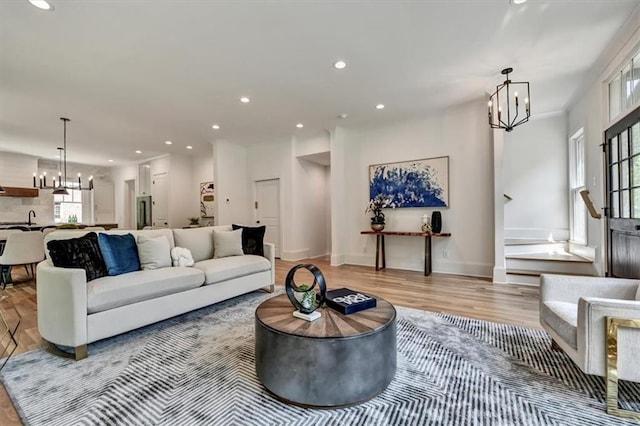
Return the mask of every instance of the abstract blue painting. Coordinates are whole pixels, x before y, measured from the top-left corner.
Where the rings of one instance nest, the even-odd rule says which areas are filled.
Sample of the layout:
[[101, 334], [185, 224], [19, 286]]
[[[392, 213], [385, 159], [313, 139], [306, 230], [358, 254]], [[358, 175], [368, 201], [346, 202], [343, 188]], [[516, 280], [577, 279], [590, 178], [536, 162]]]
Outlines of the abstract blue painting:
[[448, 169], [449, 156], [418, 160], [374, 165], [369, 166], [370, 200], [380, 194], [386, 198], [390, 198], [392, 204], [399, 208], [406, 207], [449, 207], [449, 186], [448, 181], [449, 173]]

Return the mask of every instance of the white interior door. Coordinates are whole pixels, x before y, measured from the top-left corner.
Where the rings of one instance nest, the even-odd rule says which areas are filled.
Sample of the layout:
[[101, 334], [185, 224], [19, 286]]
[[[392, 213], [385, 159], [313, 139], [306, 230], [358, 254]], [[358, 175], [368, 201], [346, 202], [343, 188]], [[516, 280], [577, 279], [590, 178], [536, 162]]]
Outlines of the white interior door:
[[256, 226], [265, 225], [266, 229], [264, 241], [275, 245], [275, 257], [280, 258], [280, 210], [279, 187], [279, 179], [273, 179], [269, 180], [255, 181], [255, 198]]
[[152, 223], [154, 227], [168, 227], [168, 184], [167, 173], [153, 174], [152, 183]]

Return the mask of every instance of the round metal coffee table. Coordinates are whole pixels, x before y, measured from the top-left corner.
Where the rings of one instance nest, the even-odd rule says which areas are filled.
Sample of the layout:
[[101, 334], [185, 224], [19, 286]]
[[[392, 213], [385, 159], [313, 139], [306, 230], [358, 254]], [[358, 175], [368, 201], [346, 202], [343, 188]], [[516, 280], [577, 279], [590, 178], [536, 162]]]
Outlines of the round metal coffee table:
[[354, 314], [344, 315], [330, 308], [319, 309], [323, 317], [312, 322], [292, 317], [293, 307], [285, 294], [263, 302], [255, 311], [255, 359], [257, 376], [266, 388], [280, 399], [286, 402], [309, 407], [337, 407], [359, 404], [374, 397], [384, 390], [394, 377], [396, 369], [396, 310], [390, 303], [376, 296], [378, 306]]

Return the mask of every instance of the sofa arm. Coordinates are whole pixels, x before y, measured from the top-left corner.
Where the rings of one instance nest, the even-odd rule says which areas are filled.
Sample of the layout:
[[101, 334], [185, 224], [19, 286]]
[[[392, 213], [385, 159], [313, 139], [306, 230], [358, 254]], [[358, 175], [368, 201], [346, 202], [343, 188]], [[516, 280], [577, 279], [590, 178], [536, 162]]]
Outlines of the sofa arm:
[[271, 283], [275, 285], [275, 246], [274, 244], [265, 242], [264, 244], [263, 242], [264, 253], [264, 257], [268, 259], [270, 261], [271, 265]]
[[55, 344], [72, 347], [76, 347], [87, 344], [87, 291], [86, 272], [82, 269], [53, 267], [48, 261], [38, 263], [36, 284], [38, 327], [40, 335], [45, 339]]
[[[578, 306], [578, 328], [577, 333], [578, 352], [583, 358], [586, 373], [606, 376], [606, 317], [626, 319], [640, 319], [640, 301], [630, 300], [622, 300], [588, 297], [579, 299]], [[640, 371], [637, 367], [637, 355], [640, 351], [640, 329], [619, 329], [618, 366], [618, 374], [620, 379], [640, 382]]]
[[573, 303], [578, 303], [579, 298], [583, 297], [594, 297], [611, 299], [634, 300], [637, 289], [640, 284], [640, 280], [581, 276], [542, 274], [540, 280], [540, 299], [541, 303], [549, 300]]

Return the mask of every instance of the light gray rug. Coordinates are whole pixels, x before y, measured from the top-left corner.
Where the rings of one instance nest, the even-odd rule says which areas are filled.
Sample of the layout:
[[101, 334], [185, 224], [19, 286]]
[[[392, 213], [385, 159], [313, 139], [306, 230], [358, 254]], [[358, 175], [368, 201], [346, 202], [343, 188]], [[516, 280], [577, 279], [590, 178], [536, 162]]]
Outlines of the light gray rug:
[[[325, 425], [551, 425], [613, 425], [638, 424], [606, 415], [604, 379], [583, 375], [563, 353], [550, 350], [548, 337], [541, 331], [402, 308], [398, 308], [398, 371], [391, 385], [379, 396], [364, 404], [350, 408], [330, 410], [304, 409], [279, 402], [261, 386], [256, 377], [254, 367], [253, 313], [259, 303], [272, 295], [253, 293], [89, 346], [89, 358], [78, 362], [62, 359], [39, 350], [17, 356], [9, 361], [1, 377], [26, 425]], [[621, 398], [631, 401], [625, 408], [640, 409], [640, 384], [623, 383]]]

